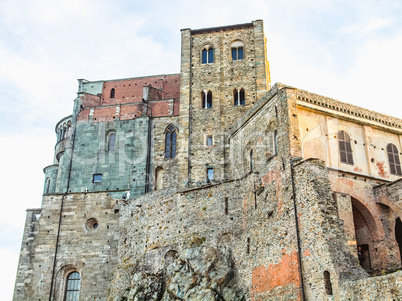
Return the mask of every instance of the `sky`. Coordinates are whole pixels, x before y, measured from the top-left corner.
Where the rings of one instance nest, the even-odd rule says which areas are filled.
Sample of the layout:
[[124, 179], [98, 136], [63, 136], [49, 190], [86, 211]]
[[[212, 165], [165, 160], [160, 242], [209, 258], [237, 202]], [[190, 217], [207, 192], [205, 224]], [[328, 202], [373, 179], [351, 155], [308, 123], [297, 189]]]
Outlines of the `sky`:
[[3, 213], [0, 218], [0, 263], [4, 272], [0, 276], [0, 300], [11, 300], [12, 296], [25, 217], [26, 208], [40, 208], [44, 181], [43, 168], [53, 163], [53, 154], [56, 138], [54, 127], [59, 120], [71, 114], [78, 87], [77, 79], [84, 78], [90, 81], [175, 73], [180, 72], [180, 29], [187, 28], [195, 29], [251, 22], [258, 19], [264, 20], [264, 24], [272, 83], [279, 82], [402, 119], [402, 96], [397, 93], [402, 81], [402, 1], [398, 0], [280, 0], [233, 0], [229, 1], [211, 0], [198, 1], [188, 0], [153, 1], [121, 0], [0, 0], [0, 152], [3, 162], [0, 179]]

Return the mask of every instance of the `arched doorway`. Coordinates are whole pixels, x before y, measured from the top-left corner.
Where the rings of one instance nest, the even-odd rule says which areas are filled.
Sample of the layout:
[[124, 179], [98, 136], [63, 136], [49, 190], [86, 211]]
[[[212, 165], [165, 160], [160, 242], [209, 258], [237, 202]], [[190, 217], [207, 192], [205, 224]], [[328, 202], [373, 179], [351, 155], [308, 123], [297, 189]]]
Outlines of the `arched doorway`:
[[356, 245], [357, 249], [358, 258], [359, 262], [363, 269], [367, 271], [372, 271], [373, 249], [373, 239], [375, 235], [375, 222], [373, 217], [368, 209], [360, 202], [356, 199], [352, 197], [353, 222], [355, 230]]

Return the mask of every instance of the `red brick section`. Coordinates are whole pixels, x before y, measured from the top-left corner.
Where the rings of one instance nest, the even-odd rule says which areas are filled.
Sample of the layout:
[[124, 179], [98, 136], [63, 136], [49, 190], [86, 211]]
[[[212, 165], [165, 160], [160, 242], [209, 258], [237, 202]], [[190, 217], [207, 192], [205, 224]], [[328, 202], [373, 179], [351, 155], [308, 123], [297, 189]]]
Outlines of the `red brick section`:
[[[269, 294], [274, 288], [289, 286], [285, 291], [297, 290], [294, 288], [300, 288], [300, 280], [298, 268], [297, 252], [293, 250], [290, 254], [284, 253], [279, 263], [275, 264], [271, 264], [267, 267], [261, 265], [253, 269], [252, 274], [252, 278], [251, 301], [264, 300], [264, 296], [274, 297]], [[298, 297], [300, 301], [300, 294]], [[283, 289], [281, 289], [282, 293]]]
[[[163, 92], [162, 99], [180, 98], [180, 74], [170, 75], [153, 76], [141, 78], [137, 78], [111, 81], [105, 81], [104, 84], [102, 96], [102, 105], [113, 105], [118, 103], [120, 104], [136, 102], [141, 102], [143, 95], [143, 86], [148, 85], [158, 89], [162, 88]], [[110, 92], [112, 88], [115, 88], [115, 98], [110, 98]]]
[[[152, 109], [152, 115], [156, 117], [172, 115], [178, 115], [180, 102], [180, 75], [166, 75], [109, 81], [104, 81], [103, 92], [101, 96], [83, 93], [82, 98], [82, 104], [84, 108], [80, 113], [78, 117], [78, 121], [90, 121], [92, 116], [94, 122], [98, 122], [109, 121], [117, 119], [122, 120], [132, 119], [141, 115], [147, 108], [142, 104], [143, 90], [143, 86], [150, 85], [154, 88], [149, 90], [149, 105]], [[110, 92], [113, 87], [115, 90], [115, 97], [110, 99]], [[93, 113], [93, 116], [88, 115]]]

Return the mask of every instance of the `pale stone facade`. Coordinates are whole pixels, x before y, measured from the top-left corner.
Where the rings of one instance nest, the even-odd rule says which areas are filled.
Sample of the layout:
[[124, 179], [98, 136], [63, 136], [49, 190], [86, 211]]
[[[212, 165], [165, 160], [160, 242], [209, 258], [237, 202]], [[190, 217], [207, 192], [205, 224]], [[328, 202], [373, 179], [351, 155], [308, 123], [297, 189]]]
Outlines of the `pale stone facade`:
[[[182, 29], [181, 74], [95, 82], [79, 80], [79, 92], [72, 115], [61, 120], [55, 128], [58, 136], [53, 164], [45, 168], [45, 182], [42, 209], [28, 209], [13, 300], [62, 300], [79, 291], [79, 300], [239, 300], [397, 300], [402, 298], [401, 252], [402, 240], [402, 184], [400, 168], [402, 145], [402, 121], [305, 91], [277, 83], [271, 89], [262, 20], [244, 24], [195, 30]], [[80, 276], [78, 289], [73, 292], [68, 285], [71, 275]]]

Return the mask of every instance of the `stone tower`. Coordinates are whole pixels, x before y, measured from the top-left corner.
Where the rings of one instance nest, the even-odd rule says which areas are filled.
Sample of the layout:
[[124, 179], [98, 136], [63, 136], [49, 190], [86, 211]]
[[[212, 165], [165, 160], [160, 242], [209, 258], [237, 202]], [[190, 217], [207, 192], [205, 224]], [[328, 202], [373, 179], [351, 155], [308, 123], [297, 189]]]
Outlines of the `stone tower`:
[[269, 90], [269, 70], [265, 47], [265, 39], [262, 20], [258, 20], [251, 23], [195, 30], [187, 29], [182, 30], [181, 80], [180, 95], [180, 111], [179, 124], [181, 131], [179, 146], [180, 150], [179, 161], [179, 184], [190, 182], [201, 183], [210, 180], [222, 180], [229, 177], [228, 172], [229, 168], [226, 164], [228, 155], [228, 145], [225, 143], [229, 127]]

